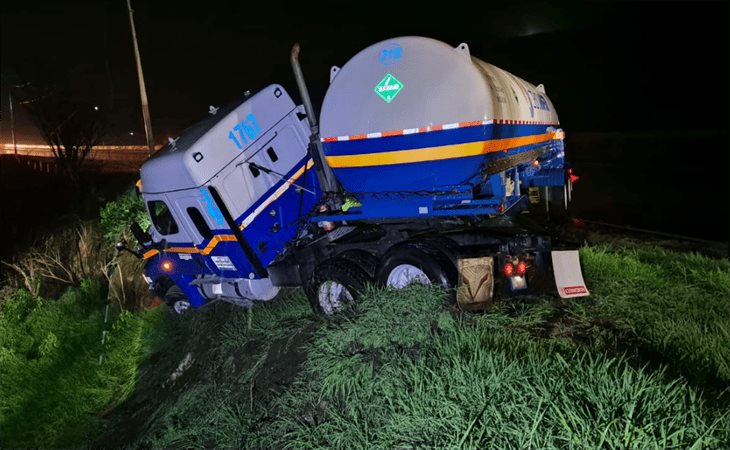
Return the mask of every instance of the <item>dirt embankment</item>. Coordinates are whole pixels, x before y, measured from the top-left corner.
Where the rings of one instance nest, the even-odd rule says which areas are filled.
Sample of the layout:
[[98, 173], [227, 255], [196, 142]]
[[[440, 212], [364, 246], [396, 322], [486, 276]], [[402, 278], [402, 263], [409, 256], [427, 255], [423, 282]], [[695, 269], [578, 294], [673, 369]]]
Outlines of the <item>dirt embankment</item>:
[[[305, 348], [319, 326], [311, 317], [289, 322], [280, 330], [264, 330], [251, 328], [249, 312], [239, 307], [224, 303], [216, 303], [200, 310], [192, 317], [179, 317], [165, 311], [164, 326], [168, 341], [158, 343], [158, 350], [139, 369], [137, 389], [127, 401], [120, 405], [113, 405], [98, 414], [107, 424], [104, 432], [92, 446], [102, 448], [134, 447], [140, 437], [154, 434], [160, 408], [166, 408], [187, 392], [203, 385], [225, 388], [230, 402], [252, 407], [266, 401], [290, 385], [296, 378], [306, 357]], [[180, 417], [181, 421], [198, 419], [194, 417]]]

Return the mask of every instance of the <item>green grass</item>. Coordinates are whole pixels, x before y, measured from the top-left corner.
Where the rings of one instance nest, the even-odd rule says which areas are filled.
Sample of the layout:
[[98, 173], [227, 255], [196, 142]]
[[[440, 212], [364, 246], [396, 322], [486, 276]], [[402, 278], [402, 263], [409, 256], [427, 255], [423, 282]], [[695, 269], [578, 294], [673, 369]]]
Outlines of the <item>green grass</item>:
[[[563, 302], [549, 297], [518, 298], [500, 302], [488, 314], [462, 314], [446, 306], [443, 292], [415, 286], [399, 292], [370, 289], [351, 313], [315, 320], [300, 290], [294, 290], [269, 303], [257, 305], [251, 312], [226, 304], [216, 304], [181, 319], [164, 312], [120, 317], [109, 348], [119, 349], [118, 366], [96, 366], [101, 305], [84, 299], [99, 298], [102, 288], [89, 283], [55, 303], [20, 296], [3, 307], [0, 325], [13, 331], [0, 338], [0, 374], [2, 427], [2, 445], [74, 446], [98, 430], [94, 413], [127, 398], [107, 419], [101, 435], [87, 442], [93, 447], [162, 448], [466, 448], [725, 448], [730, 440], [728, 348], [730, 289], [730, 263], [652, 248], [614, 247], [586, 247], [580, 252], [592, 297]], [[138, 367], [139, 356], [150, 355], [149, 360]], [[51, 438], [32, 437], [42, 431]]]
[[[80, 287], [69, 289], [59, 300], [46, 300], [35, 298], [25, 291], [19, 290], [3, 301], [0, 315], [0, 447], [47, 447], [64, 448], [83, 446], [89, 437], [98, 432], [99, 421], [96, 414], [123, 399], [134, 390], [138, 364], [147, 354], [148, 343], [152, 340], [159, 313], [112, 315], [112, 326], [105, 347], [101, 345], [104, 309], [105, 289], [100, 282], [86, 281]], [[99, 366], [99, 355], [103, 352], [105, 356], [104, 362]]]
[[[157, 350], [155, 363], [143, 369], [145, 385], [138, 386], [138, 392], [122, 415], [111, 420], [107, 425], [107, 433], [96, 444], [100, 446], [117, 446], [117, 432], [123, 428], [129, 448], [208, 448], [212, 447], [239, 448], [244, 437], [268, 414], [267, 407], [272, 395], [280, 391], [276, 383], [293, 363], [289, 354], [298, 350], [310, 334], [302, 331], [317, 326], [311, 310], [298, 291], [281, 295], [275, 302], [259, 305], [250, 312], [238, 307], [223, 303], [212, 305], [193, 314], [180, 317], [164, 314], [161, 326], [168, 337]], [[189, 354], [194, 362], [179, 379], [171, 382], [171, 375]], [[147, 415], [144, 420], [131, 426], [127, 421], [127, 415], [141, 410]]]
[[[703, 398], [702, 391], [680, 379], [667, 379], [663, 370], [636, 369], [623, 356], [609, 356], [565, 339], [536, 339], [522, 328], [525, 323], [498, 313], [454, 323], [444, 320], [439, 294], [419, 287], [402, 292], [372, 292], [362, 304], [360, 318], [321, 329], [299, 381], [277, 401], [279, 411], [269, 433], [246, 436], [242, 447], [275, 448], [566, 448], [719, 448], [729, 440], [730, 413]], [[370, 325], [360, 329], [361, 321]]]
[[612, 249], [608, 247], [588, 248], [582, 250], [581, 254], [592, 294], [596, 300], [594, 315], [607, 316], [636, 333], [644, 349], [654, 354], [687, 377], [698, 381], [729, 385], [730, 381], [730, 265], [727, 260], [714, 260], [699, 255], [674, 253], [657, 248]]
[[[727, 262], [651, 249], [637, 250], [583, 248], [584, 271], [593, 295], [588, 299], [560, 302], [547, 298], [523, 298], [497, 304], [489, 314], [455, 314], [445, 306], [443, 293], [417, 286], [399, 292], [370, 289], [354, 312], [313, 322], [304, 299], [298, 294], [255, 308], [252, 316], [228, 306], [184, 320], [191, 331], [187, 343], [174, 346], [189, 349], [202, 332], [212, 340], [200, 365], [209, 374], [171, 391], [148, 417], [143, 432], [127, 444], [132, 447], [347, 448], [723, 448], [730, 439], [730, 411], [727, 406], [726, 354], [721, 344], [727, 334], [728, 278]], [[307, 353], [296, 376], [282, 385], [258, 385], [282, 370], [275, 355], [301, 344]], [[172, 363], [153, 379], [157, 383], [170, 373]], [[311, 339], [300, 339], [304, 329], [317, 330]], [[694, 273], [682, 267], [703, 267]], [[177, 362], [185, 351], [175, 350]]]

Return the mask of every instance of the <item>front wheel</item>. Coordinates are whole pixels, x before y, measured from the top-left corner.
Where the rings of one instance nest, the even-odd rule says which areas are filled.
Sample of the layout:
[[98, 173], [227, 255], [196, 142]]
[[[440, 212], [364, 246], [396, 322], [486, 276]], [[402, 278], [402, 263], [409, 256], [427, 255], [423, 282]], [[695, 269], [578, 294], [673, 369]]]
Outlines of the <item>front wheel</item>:
[[343, 258], [337, 258], [324, 263], [316, 269], [307, 285], [306, 292], [313, 310], [317, 315], [332, 315], [354, 305], [359, 298], [366, 285], [370, 280], [366, 272], [355, 264]]
[[179, 315], [184, 314], [191, 306], [191, 305], [187, 297], [181, 289], [176, 285], [172, 285], [166, 292], [164, 296], [164, 300], [167, 305], [172, 309], [172, 311]]

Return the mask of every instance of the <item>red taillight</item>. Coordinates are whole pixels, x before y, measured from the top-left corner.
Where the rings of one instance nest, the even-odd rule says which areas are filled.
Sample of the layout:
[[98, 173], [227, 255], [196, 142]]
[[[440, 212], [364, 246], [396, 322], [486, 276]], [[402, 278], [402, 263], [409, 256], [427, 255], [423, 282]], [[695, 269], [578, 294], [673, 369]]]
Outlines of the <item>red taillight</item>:
[[567, 173], [570, 179], [571, 183], [573, 183], [577, 182], [580, 178], [580, 176], [574, 175], [573, 172], [572, 168], [568, 168], [567, 171]]
[[505, 264], [503, 268], [503, 272], [506, 277], [512, 277], [514, 274], [515, 267], [514, 266], [511, 262], [509, 262]]
[[526, 272], [526, 263], [523, 261], [518, 262], [518, 263], [516, 267], [516, 274], [519, 276], [523, 276]]

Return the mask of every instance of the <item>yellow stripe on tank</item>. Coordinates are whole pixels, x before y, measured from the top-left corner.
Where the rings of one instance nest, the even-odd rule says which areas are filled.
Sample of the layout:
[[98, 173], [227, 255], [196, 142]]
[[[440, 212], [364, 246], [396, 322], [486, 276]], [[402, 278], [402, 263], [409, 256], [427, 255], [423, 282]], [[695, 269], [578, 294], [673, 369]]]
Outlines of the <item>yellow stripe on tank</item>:
[[473, 142], [469, 143], [415, 149], [351, 155], [326, 156], [327, 161], [332, 168], [348, 168], [423, 162], [457, 158], [481, 155], [500, 151], [504, 151], [527, 145], [542, 143], [555, 139], [563, 139], [563, 132], [526, 136]]

